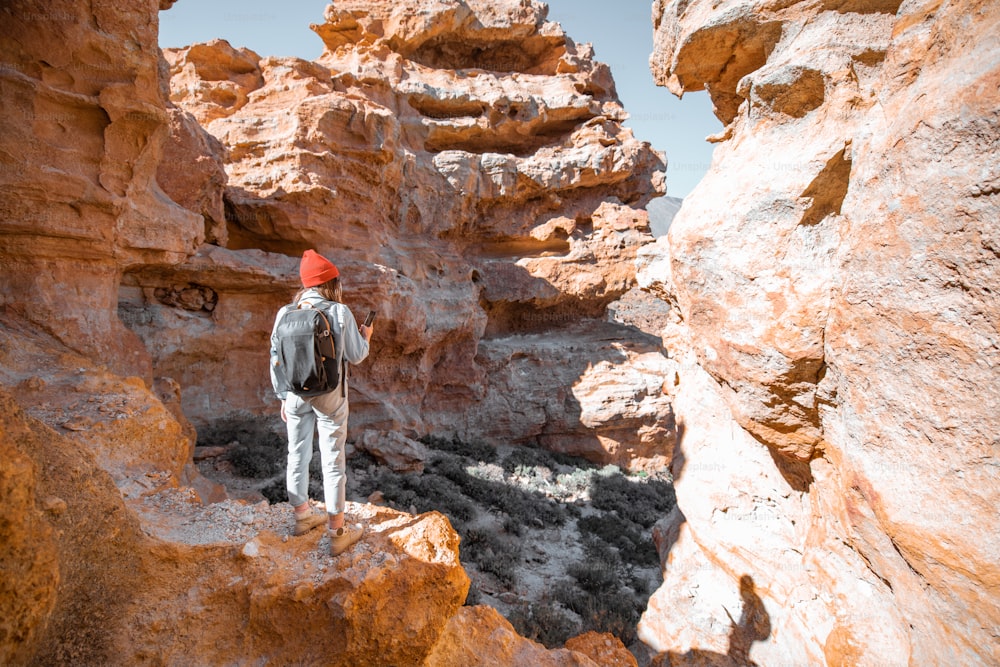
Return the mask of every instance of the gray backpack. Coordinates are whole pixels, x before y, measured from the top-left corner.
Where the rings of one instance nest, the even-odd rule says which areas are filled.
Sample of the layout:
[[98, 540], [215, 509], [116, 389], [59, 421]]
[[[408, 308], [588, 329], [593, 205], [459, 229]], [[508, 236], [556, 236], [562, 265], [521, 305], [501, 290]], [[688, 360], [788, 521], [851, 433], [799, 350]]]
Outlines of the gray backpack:
[[276, 345], [275, 374], [278, 392], [291, 392], [300, 396], [315, 396], [334, 390], [341, 382], [341, 372], [333, 332], [327, 317], [320, 308], [306, 302], [300, 302], [284, 313], [275, 330]]

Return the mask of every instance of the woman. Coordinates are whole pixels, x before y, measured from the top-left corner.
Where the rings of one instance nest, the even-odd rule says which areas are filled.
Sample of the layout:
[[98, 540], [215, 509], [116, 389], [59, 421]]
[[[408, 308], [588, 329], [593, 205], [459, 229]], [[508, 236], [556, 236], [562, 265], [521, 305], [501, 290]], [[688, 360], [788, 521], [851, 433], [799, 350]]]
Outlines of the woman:
[[[338, 556], [361, 538], [364, 529], [358, 525], [345, 525], [346, 485], [345, 449], [348, 415], [346, 372], [341, 373], [340, 384], [334, 389], [317, 396], [306, 397], [280, 391], [274, 371], [277, 351], [275, 331], [283, 315], [303, 302], [322, 311], [326, 316], [333, 333], [338, 357], [337, 366], [346, 371], [346, 362], [356, 364], [368, 357], [372, 326], [358, 326], [349, 308], [344, 306], [338, 268], [331, 262], [311, 249], [304, 252], [300, 265], [300, 276], [303, 287], [296, 296], [293, 303], [282, 308], [277, 315], [271, 338], [271, 377], [275, 392], [282, 401], [281, 416], [287, 427], [288, 449], [286, 484], [289, 500], [295, 511], [294, 535], [302, 535], [328, 520], [331, 540], [331, 555]], [[314, 512], [308, 502], [309, 465], [312, 455], [314, 430], [317, 426], [323, 474], [326, 514]]]

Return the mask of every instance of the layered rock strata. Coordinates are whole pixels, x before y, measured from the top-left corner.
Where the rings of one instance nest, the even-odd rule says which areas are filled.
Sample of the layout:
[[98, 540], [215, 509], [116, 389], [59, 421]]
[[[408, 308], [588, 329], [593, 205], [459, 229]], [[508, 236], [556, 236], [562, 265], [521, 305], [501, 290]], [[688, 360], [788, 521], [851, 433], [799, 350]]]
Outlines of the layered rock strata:
[[[134, 265], [181, 262], [205, 240], [203, 219], [168, 198], [155, 180], [168, 130], [168, 116], [158, 87], [157, 24], [149, 3], [122, 8], [100, 5], [92, 7], [70, 2], [38, 3], [25, 0], [4, 4], [0, 45], [0, 89], [4, 102], [0, 125], [0, 233], [5, 241], [0, 273], [5, 287], [0, 304], [60, 338], [75, 349], [105, 361], [122, 373], [152, 379], [151, 357], [138, 338], [120, 322], [115, 308], [121, 272]], [[130, 49], [121, 48], [127, 33]]]
[[[547, 412], [520, 409], [503, 377], [491, 375], [490, 346], [519, 345], [511, 336], [554, 331], [585, 318], [602, 319], [606, 305], [633, 286], [635, 249], [652, 239], [642, 204], [662, 189], [662, 159], [621, 125], [626, 115], [617, 100], [609, 70], [546, 18], [543, 4], [441, 2], [419, 9], [399, 3], [339, 2], [327, 9], [325, 22], [313, 27], [327, 47], [317, 62], [264, 56], [217, 41], [168, 51], [171, 102], [187, 112], [226, 147], [219, 155], [227, 172], [225, 249], [209, 252], [241, 259], [262, 250], [276, 272], [269, 280], [234, 269], [231, 289], [211, 282], [193, 262], [164, 271], [144, 267], [128, 274], [123, 304], [153, 354], [158, 372], [183, 379], [185, 411], [199, 423], [224, 413], [274, 410], [267, 387], [243, 374], [265, 371], [246, 344], [265, 345], [273, 311], [295, 288], [294, 258], [310, 246], [330, 255], [342, 270], [346, 298], [356, 311], [379, 310], [378, 330], [371, 358], [353, 374], [352, 420], [360, 426], [407, 433], [531, 441], [557, 430], [568, 439], [593, 440], [595, 424], [561, 416], [573, 412], [572, 376], [555, 389], [520, 386], [525, 403], [550, 402], [552, 390], [567, 395], [567, 404]], [[671, 423], [641, 408], [604, 429], [618, 433], [608, 450], [580, 447], [600, 460], [628, 463], [627, 449], [648, 458], [669, 451]], [[151, 294], [208, 286], [245, 315], [232, 321], [217, 309], [198, 320]], [[550, 334], [551, 346], [521, 350], [545, 369], [581, 333]], [[241, 364], [225, 364], [219, 341], [235, 338]], [[497, 433], [488, 422], [517, 423], [518, 433]], [[487, 420], [456, 420], [471, 405]], [[164, 331], [183, 327], [183, 340], [164, 341]], [[634, 330], [620, 327], [617, 336], [630, 346]], [[256, 304], [235, 293], [240, 279]], [[202, 371], [185, 371], [196, 356]], [[649, 425], [641, 437], [633, 424]]]
[[707, 87], [723, 124], [710, 172], [686, 201], [665, 238], [641, 253], [640, 283], [673, 304], [674, 323], [664, 331], [665, 344], [677, 355], [678, 382], [672, 394], [680, 433], [673, 468], [680, 511], [661, 527], [666, 578], [640, 624], [642, 636], [677, 664], [701, 664], [710, 659], [742, 664], [991, 664], [1000, 660], [1000, 546], [996, 508], [1000, 495], [998, 332], [998, 191], [1000, 8], [989, 2], [714, 3], [695, 1], [655, 3], [656, 48], [651, 65], [660, 82], [678, 93]]

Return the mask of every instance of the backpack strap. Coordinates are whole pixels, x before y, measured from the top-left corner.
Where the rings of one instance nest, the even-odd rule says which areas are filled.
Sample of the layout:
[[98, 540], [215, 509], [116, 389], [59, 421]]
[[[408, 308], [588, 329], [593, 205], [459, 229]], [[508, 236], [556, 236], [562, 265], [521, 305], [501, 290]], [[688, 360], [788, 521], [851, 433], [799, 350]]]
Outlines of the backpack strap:
[[332, 337], [333, 331], [328, 318], [321, 308], [317, 308], [311, 303], [303, 301], [297, 305], [297, 309], [300, 309], [304, 307], [315, 310], [321, 317], [326, 325], [327, 330]]

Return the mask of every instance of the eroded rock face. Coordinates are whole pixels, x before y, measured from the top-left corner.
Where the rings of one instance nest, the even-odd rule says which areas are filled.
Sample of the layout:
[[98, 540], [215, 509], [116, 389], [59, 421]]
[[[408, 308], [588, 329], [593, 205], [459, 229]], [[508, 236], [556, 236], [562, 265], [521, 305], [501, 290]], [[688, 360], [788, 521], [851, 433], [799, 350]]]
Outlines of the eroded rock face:
[[[236, 346], [265, 345], [281, 290], [289, 299], [297, 283], [293, 261], [309, 246], [331, 257], [342, 271], [346, 299], [358, 315], [370, 308], [379, 310], [372, 356], [352, 373], [352, 423], [385, 431], [478, 438], [500, 434], [455, 418], [472, 406], [503, 421], [515, 421], [526, 439], [553, 428], [558, 415], [535, 413], [541, 421], [529, 423], [480, 362], [482, 346], [516, 335], [550, 331], [586, 318], [602, 319], [607, 305], [635, 284], [633, 259], [638, 247], [652, 240], [646, 214], [639, 207], [663, 188], [662, 159], [621, 125], [626, 116], [616, 97], [610, 71], [545, 18], [545, 7], [534, 2], [409, 4], [381, 2], [339, 2], [327, 8], [325, 22], [313, 27], [327, 47], [317, 62], [264, 56], [217, 41], [164, 52], [170, 68], [170, 101], [193, 116], [225, 146], [227, 247], [235, 260], [252, 249], [264, 252], [277, 270], [269, 284], [244, 272], [257, 303], [196, 276], [196, 270], [139, 270], [129, 273], [128, 308], [156, 325], [134, 327], [152, 350], [158, 374], [183, 377], [185, 410], [198, 423], [232, 412], [274, 410], [266, 385], [244, 379], [243, 372], [267, 373], [260, 359], [236, 366], [223, 362], [219, 341], [244, 332]], [[162, 343], [162, 321], [178, 326], [191, 316], [166, 309], [148, 294], [202, 283], [219, 293], [218, 308], [194, 335], [185, 328], [183, 343]], [[670, 421], [646, 415], [644, 436], [618, 428], [613, 449], [645, 448], [647, 459], [669, 450]], [[593, 439], [599, 417], [592, 423], [573, 418], [558, 427], [570, 438]], [[246, 314], [232, 329], [219, 315], [228, 300]], [[552, 333], [552, 350], [570, 346], [574, 333]], [[603, 461], [625, 461], [629, 456], [596, 448], [592, 455]], [[525, 403], [551, 400], [528, 385]], [[539, 368], [553, 364], [549, 351], [538, 347]], [[199, 358], [200, 373], [184, 372], [190, 358]], [[617, 335], [629, 344], [631, 329], [620, 328]]]
[[642, 635], [679, 665], [721, 655], [766, 664], [994, 663], [999, 658], [996, 641], [1000, 555], [995, 507], [1000, 497], [997, 475], [998, 380], [997, 223], [998, 80], [1000, 11], [993, 3], [941, 4], [870, 2], [806, 4], [694, 2], [656, 3], [657, 41], [653, 73], [676, 93], [708, 86], [725, 127], [710, 172], [686, 202], [666, 237], [642, 253], [640, 283], [675, 304], [676, 322], [664, 331], [665, 344], [680, 362], [673, 403], [680, 426], [674, 468], [680, 512], [661, 538], [666, 555], [665, 580], [642, 620]]
[[[444, 517], [434, 513], [417, 517], [372, 506], [350, 505], [349, 514], [367, 526], [363, 541], [336, 560], [328, 557], [329, 542], [322, 529], [298, 538], [288, 537], [292, 519], [289, 506], [249, 505], [235, 500], [204, 506], [188, 487], [177, 488], [161, 478], [161, 486], [123, 501], [119, 481], [100, 468], [101, 449], [85, 446], [26, 414], [3, 392], [1, 396], [4, 455], [0, 464], [2, 507], [5, 570], [20, 576], [4, 578], [4, 622], [0, 648], [6, 659], [21, 663], [137, 664], [154, 660], [194, 664], [243, 662], [250, 656], [280, 654], [295, 662], [351, 665], [371, 663], [374, 655], [392, 664], [420, 664], [466, 596], [469, 581], [458, 559], [458, 537]], [[420, 604], [400, 604], [414, 595]]]
[[44, 621], [55, 605], [59, 574], [54, 532], [45, 519], [45, 507], [55, 514], [65, 509], [65, 501], [55, 495], [39, 499], [37, 489], [37, 465], [27, 456], [14, 447], [15, 438], [24, 437], [25, 433], [12, 433], [6, 428], [0, 446], [0, 505], [3, 509], [0, 515], [0, 540], [4, 545], [0, 566], [5, 575], [0, 583], [0, 657], [5, 663], [24, 664], [30, 656]]
[[[608, 323], [592, 323], [568, 328], [564, 338], [541, 334], [526, 334], [484, 341], [480, 346], [477, 361], [490, 375], [490, 390], [482, 404], [465, 412], [463, 430], [492, 439], [535, 440], [549, 450], [632, 468], [662, 469], [669, 463], [675, 428], [667, 384], [673, 376], [674, 363], [667, 359], [658, 340], [633, 334], [623, 339], [621, 326]], [[507, 404], [507, 410], [498, 410], [496, 406]], [[581, 426], [589, 432], [582, 436]]]
[[[99, 3], [93, 7], [71, 2], [36, 2], [18, 0], [3, 7], [0, 78], [4, 103], [0, 119], [0, 212], [4, 248], [0, 271], [4, 285], [2, 305], [55, 334], [73, 348], [107, 361], [121, 372], [151, 379], [151, 360], [140, 341], [119, 320], [114, 310], [121, 270], [135, 264], [181, 261], [204, 241], [202, 218], [171, 201], [157, 185], [156, 174], [169, 124], [158, 84], [156, 7], [145, 3], [123, 7]], [[121, 47], [126, 33], [131, 47]]]
[[469, 665], [531, 665], [541, 667], [592, 667], [598, 664], [585, 653], [567, 649], [547, 650], [544, 646], [518, 635], [511, 624], [490, 606], [464, 606], [450, 621], [437, 645], [427, 659], [426, 667], [461, 667]]

